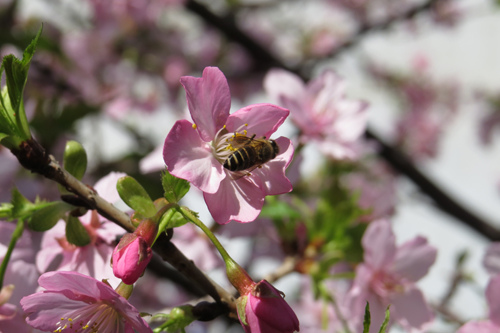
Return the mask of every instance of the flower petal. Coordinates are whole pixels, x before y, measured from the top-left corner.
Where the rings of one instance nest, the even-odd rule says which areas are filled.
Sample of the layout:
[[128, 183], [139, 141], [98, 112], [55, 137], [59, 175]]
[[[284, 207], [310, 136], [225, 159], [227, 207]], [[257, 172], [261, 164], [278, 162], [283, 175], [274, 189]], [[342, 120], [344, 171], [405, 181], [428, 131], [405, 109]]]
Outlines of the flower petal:
[[293, 159], [294, 149], [290, 140], [283, 137], [276, 139], [276, 141], [280, 149], [280, 153], [275, 158], [252, 171], [252, 177], [261, 188], [265, 195], [274, 195], [291, 192], [292, 188], [291, 183], [285, 174], [285, 170]]
[[222, 165], [213, 157], [211, 149], [209, 145], [201, 139], [197, 132], [193, 128], [191, 123], [186, 120], [181, 120], [176, 122], [167, 136], [164, 146], [163, 155], [168, 171], [175, 176], [189, 181], [195, 186], [204, 192], [210, 193], [214, 193], [219, 189], [219, 184], [226, 176]]
[[427, 274], [430, 267], [435, 261], [437, 254], [437, 249], [429, 245], [428, 244], [426, 239], [419, 236], [405, 243], [398, 248], [392, 270], [400, 276], [408, 279], [413, 282], [417, 281]]
[[232, 220], [244, 223], [254, 221], [261, 211], [264, 201], [264, 194], [260, 188], [253, 181], [247, 177], [243, 177], [237, 180], [226, 177], [220, 184], [218, 191], [212, 194], [208, 193], [204, 193], [204, 198], [207, 204], [209, 210], [216, 222], [220, 224], [225, 224]]
[[485, 255], [483, 259], [483, 264], [489, 274], [499, 274], [500, 272], [500, 242], [493, 242], [488, 248]]
[[38, 280], [39, 285], [47, 290], [58, 291], [70, 290], [74, 293], [85, 295], [90, 298], [99, 298], [99, 291], [96, 285], [96, 279], [90, 277], [80, 273], [67, 271], [53, 271], [42, 274]]
[[383, 219], [372, 222], [368, 227], [362, 239], [362, 244], [365, 251], [364, 254], [364, 262], [371, 267], [380, 269], [392, 262], [396, 253], [395, 237], [392, 230], [390, 222], [384, 219]]
[[[291, 99], [294, 101], [299, 101], [303, 100], [305, 92], [305, 85], [301, 78], [292, 73], [282, 69], [271, 69], [264, 79], [263, 85], [267, 93], [282, 104], [284, 101], [283, 97], [289, 97], [286, 99]], [[298, 110], [293, 109], [292, 112], [302, 110], [296, 109]], [[290, 108], [287, 104], [286, 107]]]
[[52, 331], [57, 327], [55, 323], [59, 322], [62, 316], [67, 313], [78, 309], [85, 305], [85, 302], [68, 299], [64, 294], [57, 292], [43, 292], [30, 295], [23, 298], [20, 303], [24, 311], [27, 315], [26, 322], [31, 326], [44, 331]]
[[[270, 137], [284, 121], [289, 114], [289, 110], [267, 103], [257, 104], [250, 105], [239, 110], [230, 115], [226, 123], [226, 127], [229, 132], [234, 132], [244, 127], [248, 132], [248, 136], [256, 135], [257, 138], [266, 137], [268, 140]], [[248, 123], [248, 127], [244, 125]]]
[[486, 289], [485, 293], [489, 308], [489, 316], [490, 320], [498, 326], [500, 326], [500, 275], [498, 275], [492, 278], [491, 278]]
[[467, 323], [460, 327], [458, 331], [455, 333], [495, 333], [500, 331], [500, 327], [489, 321], [472, 321]]
[[411, 288], [402, 293], [398, 294], [392, 301], [391, 313], [396, 321], [409, 331], [413, 328], [421, 330], [429, 323], [433, 320], [434, 316], [431, 309], [426, 302], [422, 293], [418, 288]]
[[111, 172], [102, 178], [94, 184], [94, 189], [99, 193], [101, 197], [112, 203], [115, 203], [121, 200], [116, 188], [116, 184], [119, 178], [126, 176], [126, 174], [121, 172]]
[[229, 87], [226, 78], [219, 68], [215, 67], [205, 67], [201, 78], [186, 76], [181, 77], [180, 81], [186, 91], [187, 103], [192, 118], [202, 139], [206, 142], [210, 142], [215, 136], [218, 130], [223, 127], [229, 115], [231, 100]]

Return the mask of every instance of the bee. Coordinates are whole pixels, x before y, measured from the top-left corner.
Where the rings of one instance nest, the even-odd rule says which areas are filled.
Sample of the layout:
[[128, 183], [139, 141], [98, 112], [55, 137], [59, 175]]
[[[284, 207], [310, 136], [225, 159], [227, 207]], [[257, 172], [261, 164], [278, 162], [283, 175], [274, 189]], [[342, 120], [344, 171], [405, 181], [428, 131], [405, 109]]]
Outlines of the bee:
[[255, 135], [249, 137], [239, 134], [235, 134], [231, 140], [231, 144], [235, 150], [225, 161], [223, 167], [231, 171], [236, 171], [251, 170], [275, 158], [279, 153], [279, 148], [275, 140], [268, 140], [264, 137], [260, 139], [255, 139]]

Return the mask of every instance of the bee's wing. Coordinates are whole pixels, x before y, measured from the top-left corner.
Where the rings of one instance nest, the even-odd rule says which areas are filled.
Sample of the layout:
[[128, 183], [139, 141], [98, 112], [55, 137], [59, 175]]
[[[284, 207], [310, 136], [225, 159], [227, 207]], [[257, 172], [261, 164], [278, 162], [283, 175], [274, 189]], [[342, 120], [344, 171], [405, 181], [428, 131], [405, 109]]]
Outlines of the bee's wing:
[[257, 168], [261, 167], [261, 164], [257, 164], [257, 165], [245, 170], [233, 172], [229, 171], [228, 173], [230, 177], [234, 180], [238, 180], [246, 176], [252, 175], [251, 174], [251, 172]]
[[236, 149], [238, 149], [244, 146], [252, 143], [253, 139], [253, 137], [248, 137], [244, 135], [240, 134], [235, 134], [230, 140], [232, 146]]

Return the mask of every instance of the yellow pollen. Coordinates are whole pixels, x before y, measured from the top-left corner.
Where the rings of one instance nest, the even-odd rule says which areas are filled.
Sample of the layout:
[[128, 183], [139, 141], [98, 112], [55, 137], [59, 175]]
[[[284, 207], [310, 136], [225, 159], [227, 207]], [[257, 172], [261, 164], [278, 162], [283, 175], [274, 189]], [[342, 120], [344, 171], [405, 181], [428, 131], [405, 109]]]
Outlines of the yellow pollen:
[[195, 125], [194, 123], [192, 126], [193, 129], [196, 129], [197, 127], [196, 123]]
[[243, 133], [246, 137], [247, 133], [247, 130], [243, 130]]
[[226, 127], [226, 125], [223, 125], [223, 129], [227, 128]]
[[248, 123], [245, 123], [244, 126], [248, 126]]

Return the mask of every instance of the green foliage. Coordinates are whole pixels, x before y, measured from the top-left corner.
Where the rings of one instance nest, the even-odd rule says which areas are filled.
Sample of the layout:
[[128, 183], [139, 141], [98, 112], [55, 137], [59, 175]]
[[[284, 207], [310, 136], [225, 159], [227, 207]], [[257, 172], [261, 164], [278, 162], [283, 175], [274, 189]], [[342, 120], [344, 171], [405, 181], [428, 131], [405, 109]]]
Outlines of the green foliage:
[[189, 222], [182, 214], [177, 211], [173, 211], [172, 215], [164, 214], [163, 214], [161, 219], [160, 220], [160, 226], [162, 226], [163, 230], [171, 228], [174, 228], [182, 226]]
[[47, 204], [39, 209], [35, 210], [32, 214], [28, 221], [28, 225], [32, 230], [41, 232], [46, 231], [54, 227], [57, 222], [65, 216], [65, 214], [74, 207], [62, 201], [55, 201]]
[[390, 306], [388, 306], [385, 313], [385, 317], [383, 322], [380, 328], [379, 333], [386, 333], [387, 327], [389, 323], [390, 317], [390, 312], [389, 310]]
[[[367, 301], [365, 308], [365, 312], [363, 326], [363, 333], [369, 333], [369, 331], [371, 323], [371, 318], [369, 306], [369, 304]], [[383, 322], [378, 332], [379, 333], [386, 333], [387, 327], [389, 323], [390, 319], [390, 306], [388, 306], [385, 313], [385, 317]]]
[[11, 204], [3, 203], [0, 207], [0, 218], [8, 220], [19, 220], [28, 221], [28, 226], [35, 231], [45, 231], [50, 229], [56, 224], [58, 220], [62, 219], [67, 212], [74, 208], [73, 206], [61, 201], [48, 202], [36, 200], [34, 204], [27, 199], [15, 188], [12, 191], [11, 200]]
[[164, 323], [157, 328], [152, 331], [156, 333], [163, 332], [184, 332], [184, 328], [190, 324], [196, 319], [192, 312], [192, 306], [188, 305], [183, 305], [185, 306], [174, 307], [168, 315], [162, 315], [162, 317], [166, 319]]
[[129, 176], [126, 176], [119, 179], [116, 186], [119, 194], [122, 200], [131, 208], [138, 213], [144, 217], [151, 217], [155, 215], [157, 211], [155, 206], [152, 200], [149, 195], [143, 187], [133, 178]]
[[66, 237], [69, 243], [73, 244], [81, 247], [90, 244], [90, 237], [87, 231], [81, 222], [78, 218], [70, 215], [68, 218], [66, 226]]
[[72, 175], [79, 180], [83, 179], [87, 166], [87, 155], [85, 150], [83, 146], [79, 143], [75, 141], [68, 141], [66, 144], [64, 153], [63, 162], [64, 169], [65, 169]]
[[8, 218], [9, 220], [18, 219], [24, 219], [28, 217], [35, 208], [36, 206], [23, 196], [17, 189], [18, 188], [13, 188], [11, 195], [11, 201], [12, 209]]
[[162, 175], [162, 183], [164, 191], [164, 196], [168, 202], [173, 203], [178, 203], [190, 189], [190, 185], [188, 181], [176, 177], [172, 175], [166, 170]]
[[367, 302], [365, 307], [365, 311], [363, 325], [363, 333], [369, 333], [370, 326], [371, 322], [371, 317], [369, 307], [369, 303]]
[[33, 40], [25, 50], [22, 59], [18, 59], [13, 55], [8, 55], [3, 58], [0, 70], [0, 79], [5, 71], [6, 81], [6, 87], [3, 88], [0, 95], [0, 130], [2, 143], [10, 149], [14, 149], [18, 147], [21, 142], [30, 139], [31, 135], [23, 104], [23, 94], [26, 83], [31, 60], [34, 54], [38, 40], [42, 31], [42, 26]]

